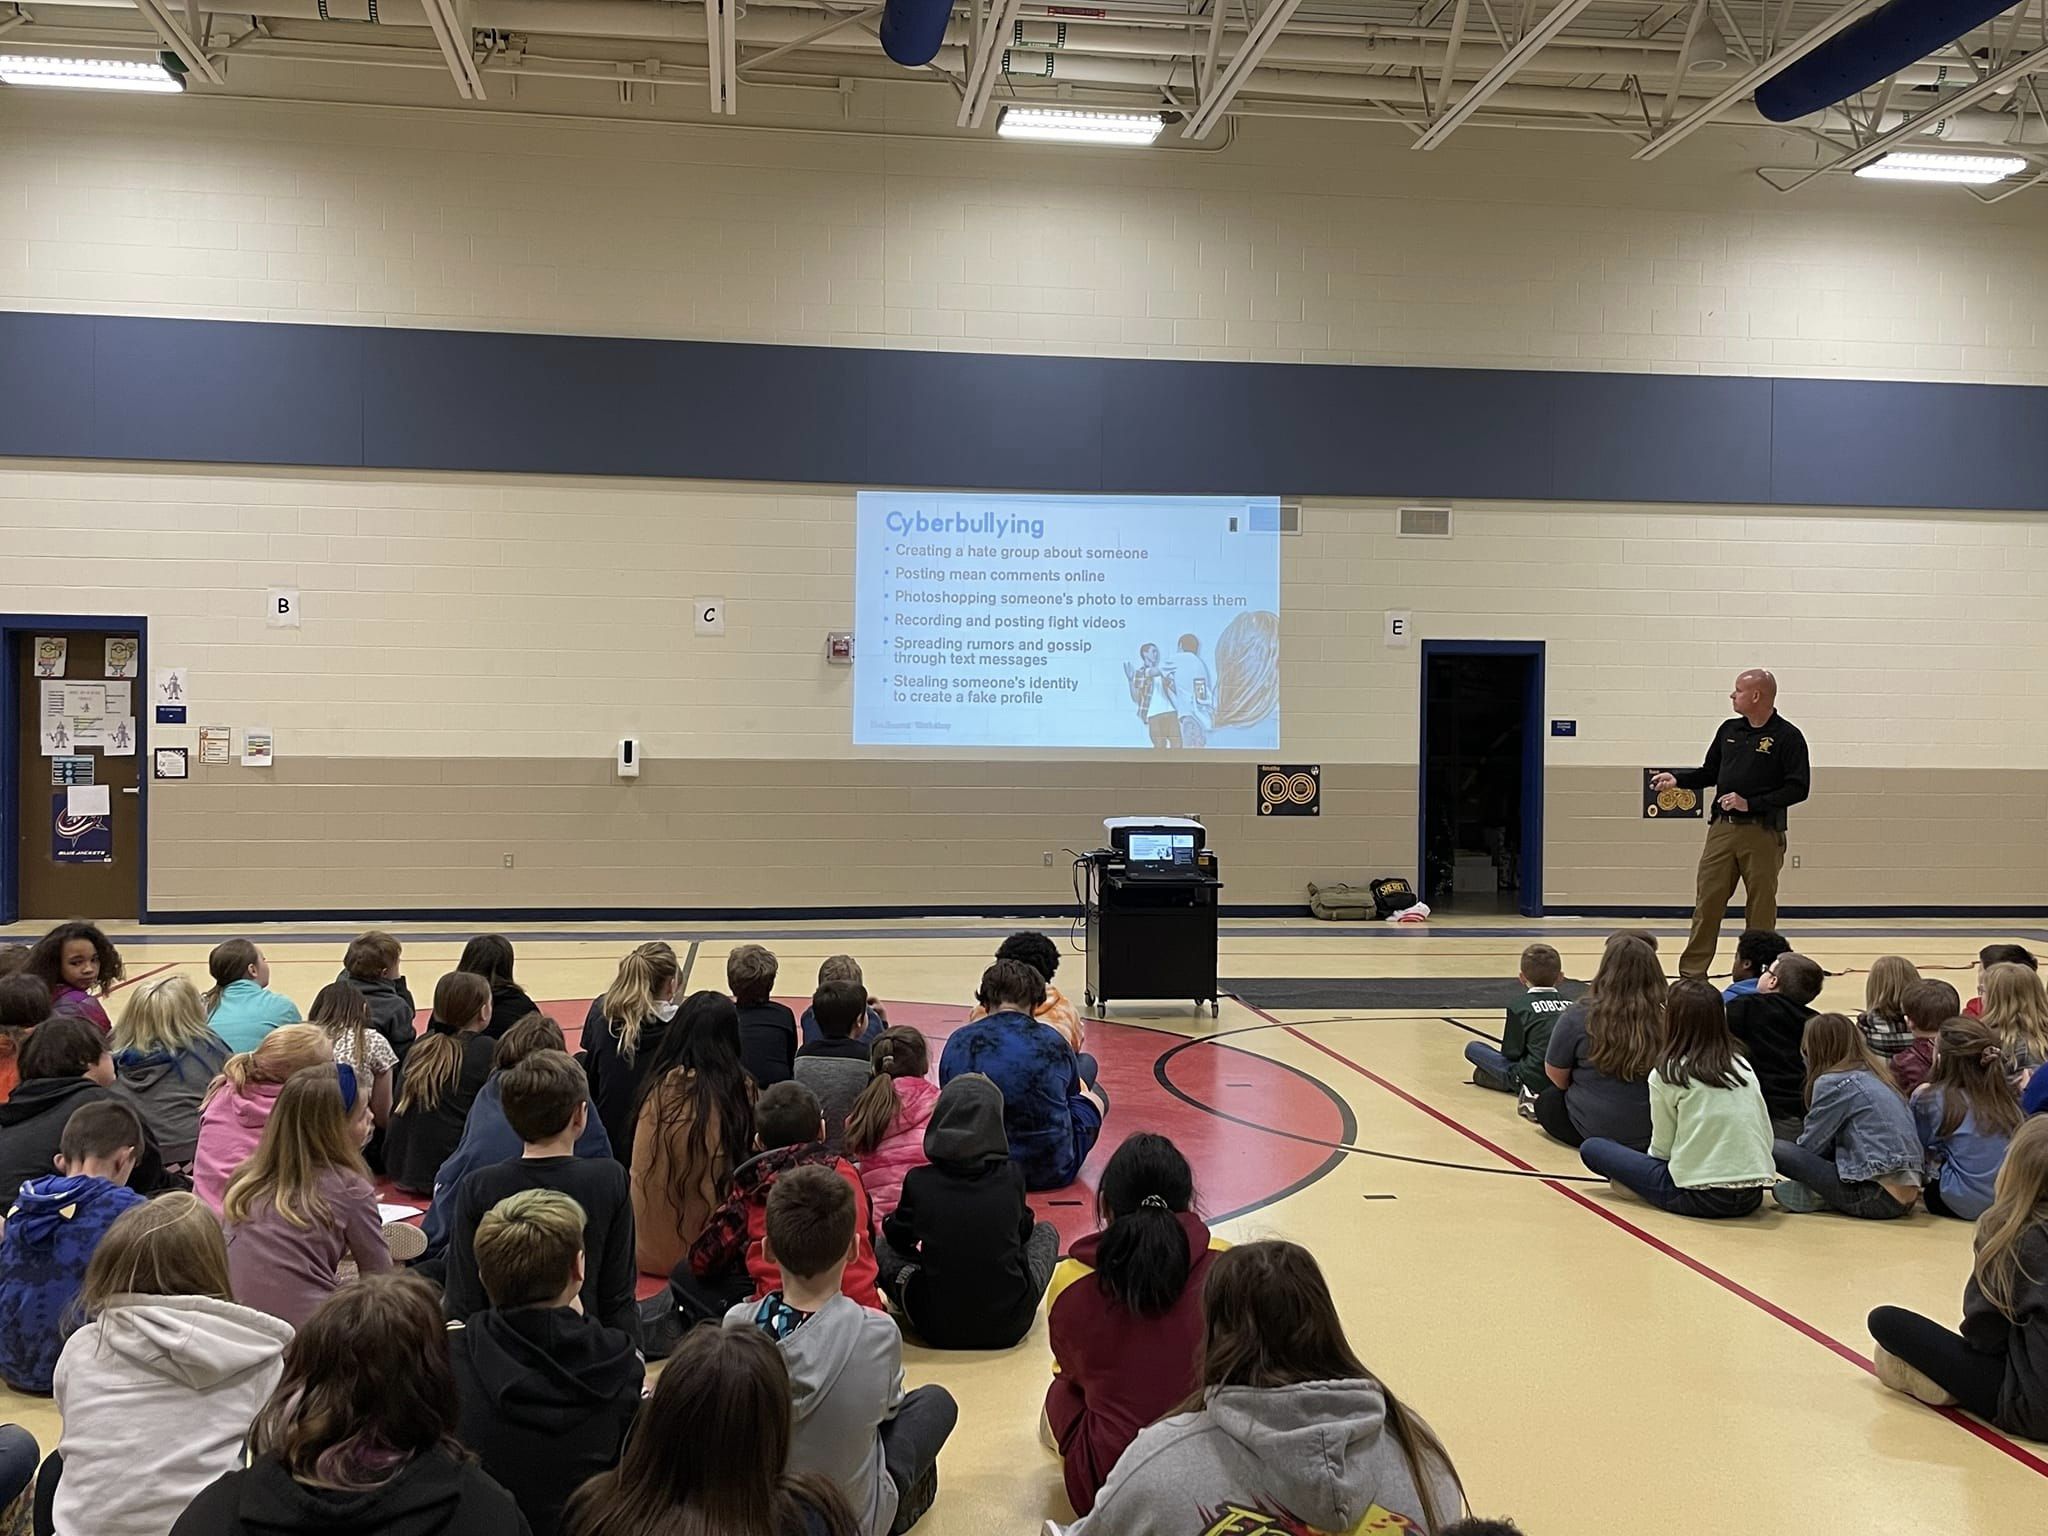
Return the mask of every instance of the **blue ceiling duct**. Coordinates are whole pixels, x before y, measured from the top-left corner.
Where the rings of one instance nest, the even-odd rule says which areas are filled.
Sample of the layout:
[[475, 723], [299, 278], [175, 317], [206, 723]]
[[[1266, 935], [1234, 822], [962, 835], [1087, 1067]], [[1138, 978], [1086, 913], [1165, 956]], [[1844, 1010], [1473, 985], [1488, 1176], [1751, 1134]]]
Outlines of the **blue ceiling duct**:
[[1765, 117], [1776, 122], [1795, 121], [1841, 102], [1944, 47], [2012, 7], [2011, 0], [1892, 0], [1790, 65], [1758, 88], [1754, 103]]
[[879, 39], [887, 56], [900, 65], [912, 68], [923, 67], [934, 58], [943, 43], [952, 8], [951, 0], [885, 0], [879, 27]]

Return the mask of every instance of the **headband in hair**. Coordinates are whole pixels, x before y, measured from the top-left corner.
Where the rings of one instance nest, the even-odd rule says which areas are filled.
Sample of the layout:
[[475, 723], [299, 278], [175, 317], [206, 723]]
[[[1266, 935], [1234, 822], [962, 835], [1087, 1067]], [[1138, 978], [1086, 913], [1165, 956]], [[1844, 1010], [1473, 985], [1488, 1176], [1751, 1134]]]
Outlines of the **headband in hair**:
[[359, 1091], [357, 1073], [349, 1063], [336, 1063], [337, 1080], [343, 1097], [345, 1112], [352, 1113], [357, 1104]]

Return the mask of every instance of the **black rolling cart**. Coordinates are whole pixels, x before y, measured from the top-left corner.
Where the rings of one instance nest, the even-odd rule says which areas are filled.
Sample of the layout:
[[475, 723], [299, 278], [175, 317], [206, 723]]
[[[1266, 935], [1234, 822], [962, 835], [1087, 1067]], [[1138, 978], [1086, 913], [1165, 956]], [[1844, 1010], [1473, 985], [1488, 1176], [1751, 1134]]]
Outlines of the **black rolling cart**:
[[[1112, 1001], [1180, 999], [1209, 1004], [1213, 1018], [1219, 1013], [1218, 968], [1218, 917], [1222, 884], [1214, 854], [1197, 846], [1174, 850], [1185, 857], [1161, 859], [1133, 858], [1128, 846], [1094, 852], [1086, 858], [1085, 916], [1087, 945], [1086, 1002], [1092, 1012], [1106, 1013]], [[1130, 839], [1142, 855], [1154, 848], [1141, 832]]]

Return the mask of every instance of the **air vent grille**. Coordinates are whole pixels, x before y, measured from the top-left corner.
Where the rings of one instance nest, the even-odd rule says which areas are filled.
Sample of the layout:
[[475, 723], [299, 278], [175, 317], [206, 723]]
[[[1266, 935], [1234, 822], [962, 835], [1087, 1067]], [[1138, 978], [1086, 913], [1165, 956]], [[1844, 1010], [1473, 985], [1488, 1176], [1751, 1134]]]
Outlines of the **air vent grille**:
[[1398, 534], [1403, 537], [1448, 539], [1452, 536], [1452, 508], [1437, 506], [1409, 506], [1398, 509]]

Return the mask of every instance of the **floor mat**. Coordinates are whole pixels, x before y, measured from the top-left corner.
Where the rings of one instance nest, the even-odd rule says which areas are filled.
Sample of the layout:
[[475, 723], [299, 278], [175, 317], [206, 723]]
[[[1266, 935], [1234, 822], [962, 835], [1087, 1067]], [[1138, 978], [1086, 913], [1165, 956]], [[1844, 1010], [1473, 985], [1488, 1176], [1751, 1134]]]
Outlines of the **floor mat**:
[[[1475, 1012], [1502, 1009], [1525, 989], [1513, 978], [1461, 977], [1395, 977], [1337, 978], [1265, 977], [1221, 980], [1219, 988], [1250, 1005], [1267, 1009], [1310, 1009], [1340, 1011], [1391, 1010], [1437, 1013]], [[1561, 987], [1566, 996], [1577, 996], [1585, 989], [1581, 983], [1567, 982]]]

